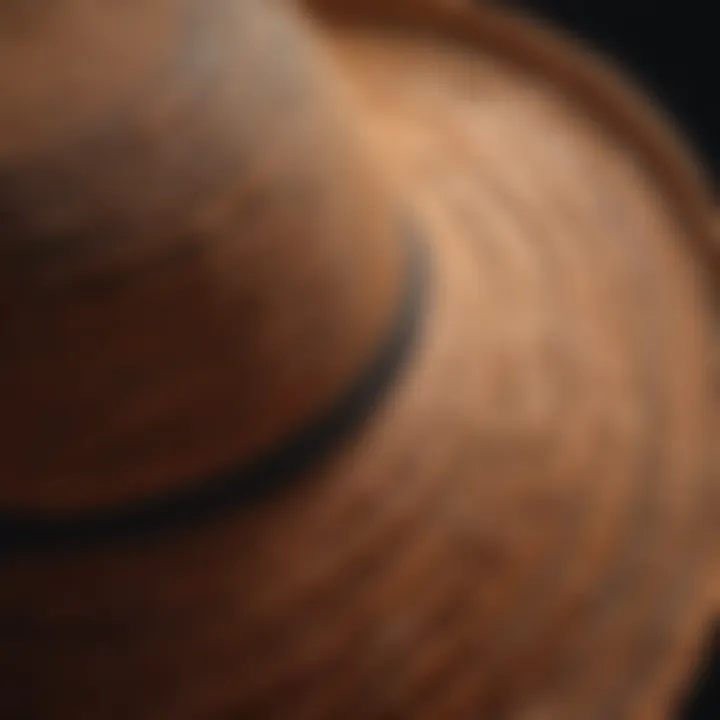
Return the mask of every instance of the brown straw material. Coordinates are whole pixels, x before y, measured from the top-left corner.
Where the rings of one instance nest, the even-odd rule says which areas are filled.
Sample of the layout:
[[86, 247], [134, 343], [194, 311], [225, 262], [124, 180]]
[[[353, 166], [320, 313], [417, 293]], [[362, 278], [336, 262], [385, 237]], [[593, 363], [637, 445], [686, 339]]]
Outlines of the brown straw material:
[[[397, 217], [410, 218], [429, 256], [428, 301], [413, 356], [369, 421], [330, 457], [265, 504], [229, 508], [220, 519], [124, 546], [0, 556], [0, 717], [15, 720], [407, 719], [412, 720], [672, 720], [720, 603], [718, 598], [714, 203], [703, 175], [667, 124], [592, 57], [516, 17], [454, 0], [313, 0], [306, 19], [281, 2], [205, 3], [216, 51], [236, 54], [208, 71], [204, 53], [180, 54], [187, 36], [172, 31], [197, 3], [155, 0], [158, 57], [185, 58], [184, 73], [214, 72], [222, 82], [176, 90], [197, 116], [172, 103], [153, 137], [168, 143], [194, 128], [189, 165], [165, 165], [131, 134], [128, 147], [114, 148], [103, 166], [111, 180], [128, 150], [132, 179], [171, 183], [211, 177], [166, 215], [152, 204], [122, 242], [141, 257], [103, 304], [93, 264], [44, 264], [48, 238], [64, 244], [74, 235], [37, 227], [14, 205], [12, 241], [39, 244], [21, 267], [35, 283], [25, 284], [9, 270], [0, 275], [3, 307], [19, 296], [0, 337], [16, 389], [2, 415], [2, 452], [13, 461], [0, 486], [2, 507], [61, 510], [98, 507], [203, 480], [231, 457], [241, 462], [318, 409], [372, 354], [397, 307], [402, 263]], [[47, 458], [33, 423], [15, 424], [16, 412], [36, 419], [51, 400], [29, 388], [45, 371], [66, 399], [53, 406], [55, 423], [70, 413], [75, 425], [62, 442], [99, 438], [64, 455], [52, 441]], [[68, 139], [59, 129], [37, 128], [29, 150], [7, 138], [25, 136], [0, 111], [0, 168], [43, 168], [45, 147]], [[181, 242], [183, 224], [209, 206], [214, 224], [196, 230], [201, 251], [174, 267], [152, 243]], [[304, 401], [287, 412], [276, 373], [305, 357]], [[108, 180], [110, 219], [132, 215], [143, 193], [124, 195]], [[268, 414], [262, 441], [253, 441], [243, 396], [259, 383], [252, 400]], [[96, 404], [74, 403], [74, 385], [90, 367], [99, 379]], [[279, 137], [290, 155], [256, 177], [242, 158], [271, 156]], [[282, 189], [296, 174], [314, 185], [310, 211]], [[268, 192], [254, 213], [236, 196], [234, 183]], [[321, 317], [331, 322], [323, 345], [310, 342], [300, 330]], [[130, 445], [130, 465], [112, 443], [129, 427], [146, 442]], [[150, 51], [138, 75], [177, 78]], [[58, 276], [68, 299], [58, 311], [44, 294]], [[147, 347], [132, 342], [138, 315], [156, 335]], [[124, 358], [141, 378], [121, 387], [116, 360]], [[81, 340], [83, 312], [108, 334]], [[70, 47], [88, 34], [76, 29], [51, 36]], [[118, 249], [102, 222], [92, 225], [103, 248]], [[32, 352], [59, 317], [64, 319], [40, 355]], [[101, 113], [80, 106], [74, 132]], [[251, 291], [254, 322], [232, 280]], [[67, 191], [73, 200], [87, 196], [91, 183], [79, 182]], [[124, 396], [132, 396], [138, 415], [116, 411]], [[266, 355], [252, 356], [269, 334], [278, 339]], [[138, 272], [154, 290], [137, 293]], [[0, 183], [4, 204], [13, 188]], [[19, 93], [17, 107], [33, 105]]]

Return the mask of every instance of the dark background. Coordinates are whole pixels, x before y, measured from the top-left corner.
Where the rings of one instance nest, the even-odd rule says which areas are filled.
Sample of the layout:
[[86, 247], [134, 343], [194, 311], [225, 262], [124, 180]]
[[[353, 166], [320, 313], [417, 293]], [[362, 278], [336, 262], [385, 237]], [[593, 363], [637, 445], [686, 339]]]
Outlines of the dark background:
[[[716, 3], [711, 0], [687, 0], [683, 2], [655, 0], [505, 0], [534, 13], [581, 39], [614, 60], [675, 119], [714, 178], [717, 188], [720, 184], [720, 24], [716, 19]], [[695, 687], [680, 715], [680, 720], [720, 720], [720, 632], [709, 634], [706, 660], [697, 671]]]
[[716, 180], [720, 178], [720, 37], [717, 4], [711, 0], [594, 0], [504, 0], [530, 10], [579, 37], [616, 61], [660, 103], [675, 117], [690, 138], [702, 160], [708, 165]]

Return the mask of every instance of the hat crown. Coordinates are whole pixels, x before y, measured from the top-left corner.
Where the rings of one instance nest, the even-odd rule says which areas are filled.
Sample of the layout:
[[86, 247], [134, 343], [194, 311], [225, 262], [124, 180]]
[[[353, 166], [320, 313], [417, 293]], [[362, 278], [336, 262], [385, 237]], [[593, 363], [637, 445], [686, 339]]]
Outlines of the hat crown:
[[334, 74], [305, 18], [287, 3], [157, 0], [139, 5], [70, 0], [52, 7], [23, 4], [4, 7], [0, 31], [0, 299], [3, 309], [1, 379], [4, 470], [0, 503], [35, 509], [92, 507], [152, 494], [263, 450], [329, 403], [366, 360], [392, 311], [399, 278], [395, 218], [354, 132], [347, 90]]

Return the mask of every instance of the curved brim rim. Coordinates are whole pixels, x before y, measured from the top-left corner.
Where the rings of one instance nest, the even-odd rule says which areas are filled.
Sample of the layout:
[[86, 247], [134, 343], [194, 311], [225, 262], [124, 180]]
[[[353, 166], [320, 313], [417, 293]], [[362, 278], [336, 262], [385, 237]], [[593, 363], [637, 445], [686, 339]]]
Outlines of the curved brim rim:
[[[578, 195], [615, 194], [616, 210], [631, 212], [632, 203], [644, 204], [643, 211], [651, 214], [662, 205], [665, 209], [647, 222], [646, 250], [653, 248], [652, 229], [663, 235], [678, 255], [664, 257], [662, 271], [649, 282], [655, 289], [676, 286], [687, 319], [697, 318], [698, 331], [683, 335], [691, 360], [668, 357], [665, 381], [673, 383], [673, 360], [686, 371], [696, 370], [703, 380], [678, 392], [696, 396], [696, 425], [692, 432], [702, 436], [702, 461], [691, 472], [694, 489], [683, 488], [681, 479], [667, 480], [676, 487], [667, 492], [692, 494], [692, 504], [677, 514], [661, 510], [655, 520], [659, 529], [665, 524], [673, 541], [686, 543], [686, 558], [703, 545], [691, 525], [703, 517], [709, 472], [712, 427], [710, 406], [699, 396], [708, 392], [712, 350], [709, 337], [715, 288], [712, 196], [701, 168], [666, 121], [655, 115], [653, 107], [615, 78], [602, 64], [575, 52], [572, 46], [518, 19], [484, 8], [467, 9], [438, 2], [415, 3], [411, 9], [407, 3], [394, 2], [382, 9], [375, 2], [352, 14], [352, 30], [337, 28], [333, 41], [351, 76], [359, 74], [368, 125], [379, 139], [378, 155], [383, 157], [389, 176], [400, 174], [398, 192], [415, 206], [440, 255], [452, 254], [444, 246], [453, 235], [479, 233], [493, 223], [475, 214], [475, 228], [459, 230], [458, 212], [472, 216], [472, 186], [452, 174], [452, 166], [470, 168], [477, 181], [477, 205], [488, 211], [487, 196], [492, 190], [481, 183], [504, 173], [507, 185], [531, 185], [539, 180], [556, 191], [548, 193], [547, 217], [553, 216], [556, 230], [563, 232], [557, 218], [564, 213], [562, 192], [571, 197], [574, 191], [568, 179], [561, 180], [563, 168], [551, 168], [553, 150], [537, 161], [546, 175], [533, 177], [528, 168], [519, 168], [522, 152], [511, 153], [512, 132], [496, 135], [491, 142], [492, 128], [477, 128], [478, 137], [484, 133], [484, 159], [463, 150], [460, 135], [473, 133], [469, 120], [457, 133], [458, 125], [444, 122], [447, 116], [477, 113], [476, 120], [482, 119], [482, 101], [475, 97], [476, 109], [469, 108], [470, 99], [461, 97], [445, 80], [442, 56], [455, 55], [450, 64], [456, 69], [464, 64], [467, 75], [477, 72], [486, 84], [494, 62], [500, 77], [504, 63], [513, 66], [513, 71], [531, 75], [541, 97], [543, 93], [542, 83], [571, 102], [564, 107], [554, 106], [557, 119], [564, 114], [566, 124], [557, 123], [557, 135], [561, 138], [557, 152], [563, 153], [563, 139], [574, 122], [590, 124], [577, 134], [591, 136], [596, 148], [586, 153], [585, 161], [602, 165], [601, 156], [631, 150], [632, 157], [625, 163], [633, 167], [633, 179], [625, 178], [627, 197], [611, 184], [608, 176], [594, 178], [588, 170], [577, 175], [586, 185], [578, 188]], [[536, 707], [547, 707], [551, 717], [571, 717], [606, 704], [608, 712], [623, 712], [632, 703], [632, 717], [659, 717], [675, 699], [695, 663], [695, 647], [701, 644], [709, 601], [700, 577], [701, 559], [688, 574], [678, 576], [689, 588], [669, 602], [683, 605], [668, 626], [677, 625], [664, 636], [661, 620], [636, 637], [637, 642], [656, 645], [652, 653], [660, 660], [644, 675], [640, 673], [633, 684], [621, 677], [609, 696], [610, 676], [630, 661], [620, 653], [617, 669], [610, 669], [611, 657], [600, 661], [589, 684], [569, 699], [539, 697]], [[496, 306], [496, 316], [482, 312], [481, 290], [475, 291], [475, 310], [464, 313], [477, 316], [456, 322], [455, 333], [464, 340], [466, 354], [478, 353], [477, 361], [481, 364], [489, 342], [469, 341], [467, 335], [473, 331], [471, 319], [486, 333], [497, 332], [502, 306]], [[540, 119], [532, 113], [534, 89], [529, 85], [512, 95], [515, 99], [525, 93], [526, 103], [514, 107], [518, 138], [526, 143], [525, 153], [536, 152], [542, 143], [532, 142], [533, 123]], [[468, 267], [473, 258], [459, 255], [448, 263], [467, 264], [461, 271], [451, 270], [456, 275], [440, 277], [439, 290], [447, 304], [458, 302], [450, 297], [455, 291], [448, 284], [476, 282], [479, 286], [492, 281], [492, 273], [472, 275]], [[618, 220], [619, 231], [596, 215], [585, 226], [571, 228], [578, 236], [588, 231], [601, 243], [624, 229]], [[424, 145], [438, 141], [434, 156], [447, 159], [435, 167], [431, 161], [417, 162]], [[637, 502], [617, 491], [616, 497], [606, 496], [604, 510], [619, 513], [623, 502]], [[630, 635], [638, 618], [636, 609], [634, 622], [617, 611], [617, 627], [626, 627]], [[508, 666], [497, 675], [498, 687], [511, 688]], [[651, 186], [632, 198], [632, 183], [639, 179]], [[473, 42], [485, 59], [479, 68], [473, 70]], [[543, 142], [553, 144], [552, 119], [550, 115]], [[416, 47], [424, 46], [425, 65], [418, 69]], [[448, 368], [449, 383], [462, 381], [456, 368]], [[673, 259], [688, 265], [673, 279]], [[542, 695], [540, 680], [530, 678], [529, 685]], [[586, 272], [593, 273], [592, 255], [585, 257]], [[534, 302], [529, 294], [514, 298], [521, 304]], [[436, 74], [431, 87], [418, 78]], [[636, 217], [634, 230], [642, 234], [642, 221]], [[383, 21], [389, 16], [395, 25], [391, 32]], [[408, 20], [408, 32], [402, 32], [404, 15]], [[509, 75], [506, 81], [505, 91], [515, 82]], [[511, 112], [504, 117], [502, 122], [513, 123]], [[650, 353], [646, 356], [647, 369], [653, 364]], [[528, 262], [528, 258], [516, 257], [511, 262]], [[509, 238], [519, 231], [505, 228]], [[582, 593], [580, 584], [568, 592]], [[578, 573], [581, 564], [577, 559], [573, 572]], [[666, 341], [676, 329], [667, 328]], [[675, 404], [676, 413], [688, 410]], [[512, 167], [501, 167], [504, 158]], [[573, 116], [579, 109], [585, 118]], [[634, 330], [639, 333], [642, 324], [635, 324]], [[566, 668], [555, 669], [561, 673], [571, 672]], [[385, 102], [394, 107], [388, 114]], [[443, 187], [451, 189], [441, 198]], [[417, 181], [418, 174], [429, 179]], [[534, 597], [526, 605], [526, 609], [534, 603]], [[456, 201], [459, 207], [447, 209]], [[519, 208], [508, 208], [510, 215]], [[455, 216], [448, 226], [448, 215]], [[498, 691], [489, 689], [487, 697]], [[536, 638], [543, 633], [535, 628]], [[629, 296], [624, 301], [631, 308]], [[441, 260], [438, 273], [443, 274]]]

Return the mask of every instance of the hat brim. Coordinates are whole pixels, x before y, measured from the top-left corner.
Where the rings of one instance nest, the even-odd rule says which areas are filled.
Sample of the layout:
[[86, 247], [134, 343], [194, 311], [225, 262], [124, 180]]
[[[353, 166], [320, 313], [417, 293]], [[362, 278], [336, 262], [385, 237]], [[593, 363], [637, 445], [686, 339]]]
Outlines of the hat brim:
[[319, 3], [330, 43], [358, 96], [365, 128], [402, 205], [410, 208], [431, 251], [432, 299], [417, 363], [338, 472], [344, 488], [379, 498], [366, 520], [378, 538], [399, 532], [402, 543], [377, 542], [385, 566], [379, 577], [365, 578], [363, 595], [382, 605], [384, 624], [401, 617], [405, 629], [392, 652], [395, 689], [427, 717], [460, 717], [479, 707], [493, 717], [665, 717], [691, 673], [710, 608], [708, 543], [713, 421], [712, 379], [712, 199], [702, 173], [680, 140], [650, 105], [597, 62], [524, 22], [495, 10], [438, 2]]

